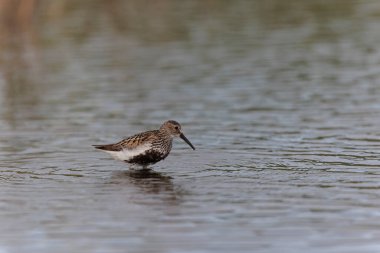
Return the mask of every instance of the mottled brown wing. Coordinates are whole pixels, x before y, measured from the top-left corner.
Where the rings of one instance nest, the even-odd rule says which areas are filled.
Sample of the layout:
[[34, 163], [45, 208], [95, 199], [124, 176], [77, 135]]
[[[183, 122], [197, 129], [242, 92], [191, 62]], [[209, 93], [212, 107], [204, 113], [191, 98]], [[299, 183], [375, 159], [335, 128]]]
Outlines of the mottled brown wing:
[[123, 149], [133, 149], [148, 142], [153, 142], [157, 137], [158, 130], [152, 130], [154, 131], [149, 131], [137, 134], [127, 138], [119, 142], [114, 144], [100, 145], [94, 145], [95, 148], [103, 150], [112, 151], [120, 151]]

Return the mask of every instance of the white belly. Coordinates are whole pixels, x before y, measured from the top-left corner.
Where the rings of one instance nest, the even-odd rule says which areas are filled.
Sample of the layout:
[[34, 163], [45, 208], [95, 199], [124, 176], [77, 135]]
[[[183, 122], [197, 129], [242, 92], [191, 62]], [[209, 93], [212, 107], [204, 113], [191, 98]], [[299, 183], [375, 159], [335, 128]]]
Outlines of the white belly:
[[146, 144], [137, 147], [133, 149], [124, 149], [120, 151], [112, 151], [102, 150], [110, 154], [114, 159], [123, 161], [127, 161], [132, 158], [138, 155], [143, 154], [152, 147], [151, 146], [151, 145]]

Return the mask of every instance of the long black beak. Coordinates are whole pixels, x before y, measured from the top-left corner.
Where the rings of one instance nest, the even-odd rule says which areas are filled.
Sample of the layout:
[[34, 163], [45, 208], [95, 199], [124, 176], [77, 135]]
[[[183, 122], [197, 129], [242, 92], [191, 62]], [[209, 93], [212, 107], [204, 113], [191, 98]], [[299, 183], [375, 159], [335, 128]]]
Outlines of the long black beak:
[[194, 151], [195, 149], [194, 147], [189, 140], [187, 139], [183, 133], [182, 133], [178, 136], [185, 141]]

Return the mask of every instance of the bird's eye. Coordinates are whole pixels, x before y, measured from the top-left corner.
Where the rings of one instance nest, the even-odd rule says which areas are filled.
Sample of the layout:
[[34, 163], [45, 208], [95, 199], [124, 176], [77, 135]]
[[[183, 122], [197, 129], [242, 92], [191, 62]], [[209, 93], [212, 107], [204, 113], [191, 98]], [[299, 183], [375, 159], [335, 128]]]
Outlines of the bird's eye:
[[174, 127], [176, 128], [174, 129], [179, 130], [179, 127], [177, 126]]

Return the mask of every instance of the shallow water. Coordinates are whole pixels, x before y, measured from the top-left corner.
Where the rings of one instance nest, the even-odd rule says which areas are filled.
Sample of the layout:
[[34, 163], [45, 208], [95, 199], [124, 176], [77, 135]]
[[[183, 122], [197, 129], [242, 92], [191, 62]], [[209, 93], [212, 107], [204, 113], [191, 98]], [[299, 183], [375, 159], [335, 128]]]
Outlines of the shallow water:
[[[162, 1], [152, 4], [139, 1], [99, 1], [40, 1], [37, 6], [22, 9], [25, 14], [2, 20], [0, 46], [0, 253], [40, 252], [360, 252], [380, 252], [380, 246], [380, 55], [379, 4], [375, 1], [332, 0], [327, 4], [320, 1], [234, 1], [230, 3], [218, 1]], [[194, 151], [180, 140], [176, 140], [171, 154], [166, 160], [153, 166], [153, 171], [141, 173], [127, 170], [127, 166], [92, 148], [91, 144], [108, 143], [143, 130], [155, 129], [168, 118], [181, 122], [186, 135], [198, 150]]]

